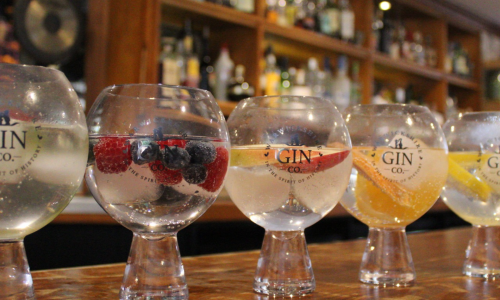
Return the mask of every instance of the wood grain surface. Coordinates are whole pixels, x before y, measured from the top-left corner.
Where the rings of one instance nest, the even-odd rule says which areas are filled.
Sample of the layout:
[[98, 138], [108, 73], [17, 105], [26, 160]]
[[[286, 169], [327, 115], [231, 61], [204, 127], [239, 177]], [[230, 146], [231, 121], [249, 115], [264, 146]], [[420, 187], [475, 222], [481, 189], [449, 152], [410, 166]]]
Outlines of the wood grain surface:
[[[500, 299], [500, 282], [462, 276], [461, 270], [467, 244], [471, 234], [470, 227], [443, 231], [410, 234], [409, 239], [417, 274], [417, 282], [413, 287], [399, 288], [380, 288], [358, 283], [357, 273], [366, 240], [361, 240], [324, 244], [309, 245], [309, 249], [317, 284], [316, 292], [300, 299], [403, 299], [408, 300], [431, 299]], [[183, 258], [191, 299], [269, 299], [265, 296], [256, 294], [252, 290], [252, 282], [259, 251], [215, 255]], [[34, 281], [37, 299], [117, 299], [125, 264], [108, 265], [33, 272]]]

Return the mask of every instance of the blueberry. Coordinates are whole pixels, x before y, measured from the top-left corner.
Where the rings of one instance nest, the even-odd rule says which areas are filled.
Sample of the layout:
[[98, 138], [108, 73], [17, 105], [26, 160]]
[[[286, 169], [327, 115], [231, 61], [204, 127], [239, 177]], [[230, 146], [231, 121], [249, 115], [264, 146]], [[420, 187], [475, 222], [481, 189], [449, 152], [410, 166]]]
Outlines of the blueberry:
[[185, 149], [175, 146], [166, 146], [163, 156], [163, 163], [165, 167], [171, 170], [177, 170], [181, 169], [185, 167], [190, 163], [191, 157], [189, 153]]
[[150, 141], [144, 140], [146, 141], [142, 141], [134, 141], [131, 146], [131, 150], [132, 158], [135, 164], [141, 165], [152, 162], [156, 160], [160, 157], [160, 149], [157, 143]]
[[185, 148], [191, 156], [191, 163], [196, 164], [208, 164], [212, 162], [216, 159], [217, 154], [216, 149], [214, 145], [208, 142], [191, 141], [187, 143], [186, 148]]
[[191, 164], [185, 168], [181, 170], [181, 173], [186, 182], [190, 183], [191, 184], [199, 184], [203, 183], [206, 179], [208, 173], [206, 167], [200, 164]]

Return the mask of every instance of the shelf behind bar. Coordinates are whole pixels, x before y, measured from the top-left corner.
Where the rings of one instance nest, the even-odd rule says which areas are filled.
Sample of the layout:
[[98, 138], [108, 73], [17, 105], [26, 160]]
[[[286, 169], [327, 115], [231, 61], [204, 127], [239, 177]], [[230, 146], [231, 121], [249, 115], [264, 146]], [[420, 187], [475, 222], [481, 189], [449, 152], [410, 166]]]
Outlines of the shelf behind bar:
[[265, 21], [264, 28], [265, 32], [269, 34], [308, 45], [343, 54], [353, 57], [363, 59], [369, 57], [369, 52], [366, 48], [348, 43], [338, 39], [332, 38], [320, 33], [295, 27], [286, 27]]
[[213, 3], [207, 2], [197, 2], [193, 0], [161, 0], [161, 3], [166, 6], [174, 7], [186, 11], [219, 20], [235, 24], [252, 28], [255, 28], [262, 22], [260, 18], [253, 14], [237, 11], [237, 10]]
[[374, 62], [379, 65], [391, 68], [409, 73], [415, 75], [434, 80], [441, 80], [443, 77], [443, 73], [439, 70], [433, 68], [421, 66], [415, 63], [409, 62], [402, 60], [397, 60], [393, 59], [387, 55], [382, 53], [373, 53]]
[[445, 74], [445, 77], [449, 84], [454, 86], [463, 88], [475, 91], [478, 91], [480, 87], [479, 83], [476, 82], [470, 79], [468, 79], [462, 78], [456, 75], [450, 74]]

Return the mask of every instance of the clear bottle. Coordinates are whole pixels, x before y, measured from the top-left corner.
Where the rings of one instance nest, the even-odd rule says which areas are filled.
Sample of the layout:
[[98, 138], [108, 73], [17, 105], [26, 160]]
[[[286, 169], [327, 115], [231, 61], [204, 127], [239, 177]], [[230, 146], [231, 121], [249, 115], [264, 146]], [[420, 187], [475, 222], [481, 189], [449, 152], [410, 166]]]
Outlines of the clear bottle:
[[322, 82], [323, 88], [323, 97], [328, 100], [333, 101], [333, 96], [331, 87], [333, 84], [333, 77], [331, 65], [330, 58], [325, 56], [323, 62], [323, 84]]
[[303, 96], [312, 96], [312, 92], [310, 87], [306, 84], [306, 72], [305, 70], [301, 68], [296, 70], [295, 80], [292, 87], [290, 92], [292, 95]]
[[216, 99], [222, 101], [227, 100], [227, 89], [234, 65], [234, 64], [230, 57], [228, 47], [226, 43], [222, 44], [220, 54], [218, 58], [215, 63], [215, 69], [216, 79], [214, 91], [214, 95]]
[[194, 48], [194, 39], [191, 28], [191, 22], [188, 18], [185, 23], [185, 35], [183, 41], [184, 49], [185, 71], [185, 79], [181, 84], [188, 87], [198, 87], [200, 80], [200, 65], [199, 56], [195, 53]]
[[245, 74], [245, 67], [242, 65], [237, 65], [235, 68], [235, 74], [232, 80], [230, 85], [228, 87], [228, 99], [232, 101], [239, 101], [246, 98], [253, 96], [255, 93], [254, 87], [249, 84], [244, 78]]
[[320, 32], [336, 38], [340, 38], [340, 10], [338, 5], [337, 0], [327, 0], [322, 10], [318, 12], [319, 26]]
[[360, 104], [362, 99], [362, 86], [359, 77], [360, 69], [360, 65], [359, 61], [353, 61], [351, 68], [351, 88], [350, 101], [350, 105], [353, 105]]
[[321, 86], [319, 72], [320, 74], [320, 72], [317, 59], [313, 57], [312, 57], [308, 59], [308, 60], [306, 76], [305, 81], [306, 79], [306, 84], [311, 90], [313, 96], [322, 96]]
[[334, 79], [333, 84], [333, 96], [334, 102], [338, 109], [342, 112], [350, 105], [351, 81], [347, 73], [348, 67], [348, 63], [346, 55], [341, 55], [338, 59], [337, 69], [337, 73]]
[[235, 9], [248, 13], [253, 13], [255, 9], [255, 5], [254, 0], [238, 0], [235, 4]]
[[265, 61], [266, 65], [264, 71], [265, 84], [264, 87], [264, 95], [279, 95], [280, 86], [281, 82], [281, 72], [277, 65], [277, 60], [273, 50], [272, 46], [269, 46], [266, 51]]
[[342, 40], [350, 42], [354, 42], [355, 36], [355, 15], [350, 4], [349, 0], [340, 0], [339, 4], [340, 8], [340, 36]]
[[214, 69], [212, 65], [212, 60], [210, 54], [209, 43], [210, 31], [208, 26], [204, 26], [202, 33], [202, 52], [200, 66], [200, 79], [199, 88], [210, 91], [212, 91], [212, 87], [214, 83]]
[[162, 38], [163, 49], [160, 54], [159, 61], [159, 73], [160, 83], [170, 85], [180, 85], [180, 70], [178, 64], [177, 65], [178, 59], [176, 53], [174, 53], [174, 49], [175, 39], [171, 37]]
[[416, 63], [422, 66], [425, 66], [426, 64], [425, 54], [423, 42], [423, 36], [421, 32], [416, 30], [413, 34], [413, 42], [411, 48], [413, 60]]
[[429, 34], [425, 38], [425, 57], [426, 65], [433, 68], [437, 67], [437, 60], [438, 62], [437, 52], [433, 45], [432, 38]]

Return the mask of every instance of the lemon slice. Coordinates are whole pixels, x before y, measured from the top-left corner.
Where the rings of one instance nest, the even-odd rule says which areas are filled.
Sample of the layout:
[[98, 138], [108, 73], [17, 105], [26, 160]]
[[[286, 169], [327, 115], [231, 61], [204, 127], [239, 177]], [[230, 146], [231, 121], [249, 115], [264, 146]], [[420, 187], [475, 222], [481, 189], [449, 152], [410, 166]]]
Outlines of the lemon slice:
[[477, 178], [471, 174], [458, 163], [453, 159], [449, 155], [448, 159], [449, 163], [449, 168], [448, 172], [449, 176], [475, 194], [481, 201], [486, 202], [490, 196], [492, 191], [491, 187]]

